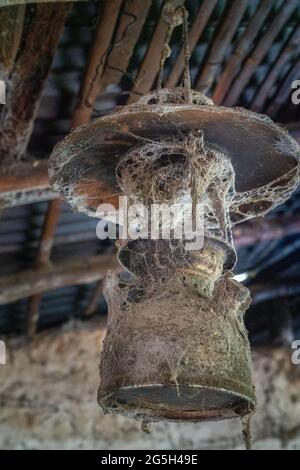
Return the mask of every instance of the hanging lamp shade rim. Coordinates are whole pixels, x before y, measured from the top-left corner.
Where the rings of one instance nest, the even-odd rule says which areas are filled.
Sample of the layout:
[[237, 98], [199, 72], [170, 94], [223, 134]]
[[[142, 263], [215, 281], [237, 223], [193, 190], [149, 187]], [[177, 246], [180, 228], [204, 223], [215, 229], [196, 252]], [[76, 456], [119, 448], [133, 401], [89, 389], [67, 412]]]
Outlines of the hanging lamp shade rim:
[[[208, 148], [218, 151], [231, 160], [235, 173], [235, 184], [236, 194], [231, 203], [233, 213], [238, 213], [239, 206], [246, 203], [242, 198], [243, 194], [247, 195], [246, 205], [238, 218], [239, 222], [253, 216], [262, 215], [275, 205], [279, 204], [288, 198], [299, 182], [300, 145], [283, 129], [267, 117], [241, 108], [229, 108], [206, 104], [159, 103], [151, 104], [142, 102], [126, 106], [114, 113], [97, 119], [75, 130], [55, 146], [49, 161], [49, 169], [50, 183], [78, 210], [94, 215], [100, 203], [107, 202], [118, 208], [118, 199], [122, 193], [116, 179], [116, 168], [121, 158], [135, 146], [151, 142], [159, 143], [166, 139], [182, 139], [190, 133], [203, 133], [204, 143]], [[274, 184], [276, 188], [276, 201], [259, 195], [260, 189]]]
[[[241, 417], [245, 416], [254, 412], [257, 402], [254, 394], [245, 394], [223, 388], [197, 384], [181, 386], [160, 384], [144, 384], [146, 385], [124, 386], [110, 393], [102, 392], [100, 387], [98, 395], [98, 401], [104, 412], [119, 414], [140, 420], [177, 422], [188, 421], [195, 422], [216, 421]], [[201, 395], [201, 399], [195, 400], [187, 398], [184, 404], [182, 402], [182, 395], [184, 397], [188, 390], [195, 392], [196, 391]], [[159, 398], [161, 393], [164, 398], [159, 407], [155, 401], [151, 402], [154, 395]], [[170, 403], [166, 402], [165, 393], [170, 399]], [[216, 403], [212, 406], [209, 406], [210, 399]], [[176, 396], [178, 399], [178, 405], [176, 402]]]

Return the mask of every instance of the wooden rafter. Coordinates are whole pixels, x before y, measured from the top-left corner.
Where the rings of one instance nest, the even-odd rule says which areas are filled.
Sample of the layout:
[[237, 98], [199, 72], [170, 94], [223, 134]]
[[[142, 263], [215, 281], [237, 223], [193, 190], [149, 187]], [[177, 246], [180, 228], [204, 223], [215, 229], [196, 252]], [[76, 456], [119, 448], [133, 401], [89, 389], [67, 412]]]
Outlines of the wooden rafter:
[[263, 34], [252, 52], [245, 62], [242, 69], [230, 90], [223, 103], [226, 106], [234, 106], [237, 102], [244, 88], [270, 48], [274, 40], [284, 25], [298, 5], [298, 0], [285, 0], [282, 4], [279, 10], [270, 24], [265, 34]]
[[[141, 32], [142, 27], [146, 18], [151, 0], [144, 1], [142, 8], [140, 0], [114, 0], [102, 4], [95, 35], [89, 58], [89, 67], [86, 71], [75, 113], [72, 126], [74, 127], [90, 118], [95, 100], [108, 84], [117, 84], [128, 66], [130, 59]], [[272, 2], [268, 0], [262, 0], [259, 4], [238, 44], [219, 79], [213, 98], [216, 104], [228, 104], [230, 97], [227, 92], [234, 94], [239, 86], [239, 77], [234, 81], [244, 62], [241, 74], [242, 78], [246, 66], [245, 59], [251, 50], [254, 42], [264, 45], [265, 40], [269, 41], [268, 48], [275, 37], [295, 6], [295, 0], [286, 0], [279, 11], [268, 29], [257, 42], [257, 36], [272, 6]], [[128, 102], [134, 101], [139, 97], [139, 93], [147, 93], [152, 87], [157, 75], [162, 52], [164, 48], [168, 25], [161, 15], [158, 21], [142, 63], [139, 69], [136, 81]], [[219, 32], [213, 40], [207, 60], [199, 80], [208, 73], [209, 83], [213, 80], [222, 56], [224, 59], [224, 43], [218, 48], [218, 38], [225, 37], [225, 46], [229, 44], [230, 38], [234, 32], [234, 25], [231, 20], [236, 20], [244, 8], [241, 2], [230, 2], [230, 7], [219, 28]], [[15, 179], [12, 171], [8, 177], [8, 181], [13, 177], [17, 187], [12, 189], [21, 192], [27, 191], [31, 195], [15, 198], [19, 203], [43, 199], [49, 194], [51, 198], [55, 195], [50, 192], [46, 170], [42, 174], [42, 166], [36, 189], [36, 199], [34, 194], [35, 186], [24, 188], [23, 171], [18, 165]], [[209, 1], [203, 0], [189, 34], [192, 50], [195, 46], [213, 12], [216, 0]], [[166, 82], [166, 86], [175, 86], [180, 78], [184, 67], [181, 50]], [[9, 193], [3, 194], [6, 190], [2, 184], [2, 177], [0, 168], [0, 194], [1, 206], [9, 206], [14, 199]], [[252, 106], [256, 107], [257, 101], [265, 89], [263, 84]], [[258, 54], [256, 46], [249, 57], [250, 62]], [[214, 58], [219, 60], [209, 62], [214, 48], [217, 54]], [[273, 77], [274, 73], [270, 71], [267, 81]], [[277, 70], [282, 62], [278, 58]], [[225, 26], [230, 23], [229, 33]], [[275, 24], [277, 33], [273, 32]], [[204, 72], [206, 67], [210, 72]], [[285, 19], [281, 20], [284, 12]], [[3, 138], [2, 145], [6, 145]], [[18, 42], [15, 38], [12, 43]], [[80, 115], [86, 118], [81, 120]]]
[[120, 81], [127, 69], [138, 39], [140, 35], [150, 7], [153, 0], [143, 0], [143, 3], [139, 0], [126, 0], [122, 10], [120, 20], [116, 30], [114, 43], [111, 46], [111, 50], [108, 55], [104, 70], [97, 86], [97, 92], [104, 90], [107, 85], [117, 85]]
[[6, 79], [11, 71], [19, 48], [22, 36], [25, 12], [25, 5], [18, 5], [8, 8], [0, 8], [0, 29], [1, 33], [0, 54], [0, 74], [2, 79]]
[[287, 236], [300, 233], [300, 216], [278, 216], [270, 219], [260, 218], [236, 226], [233, 230], [234, 243], [237, 249], [238, 248], [245, 246], [253, 245], [262, 241], [267, 241], [280, 239]]
[[[89, 57], [71, 127], [83, 124], [90, 118], [97, 96], [109, 84], [118, 84], [128, 66], [149, 10], [151, 0], [145, 0], [142, 7], [139, 0], [114, 0], [103, 3]], [[5, 59], [2, 51], [2, 59], [6, 72], [17, 78], [21, 72], [30, 80], [30, 70], [25, 65], [25, 60], [33, 46], [33, 39], [41, 41], [40, 31], [37, 25], [38, 18], [46, 21], [46, 10], [51, 13], [51, 23], [56, 22], [55, 31], [45, 29], [48, 35], [45, 46], [50, 55], [46, 55], [47, 67], [42, 66], [41, 76], [37, 56], [30, 57], [32, 76], [37, 76], [39, 85], [30, 84], [29, 94], [25, 93], [28, 107], [23, 109], [26, 103], [21, 103], [21, 127], [15, 126], [11, 134], [17, 144], [13, 155], [8, 152], [0, 154], [13, 159], [24, 153], [31, 130], [37, 104], [51, 61], [63, 22], [62, 11], [53, 12], [62, 5], [37, 5], [34, 10], [36, 15], [31, 18], [33, 28], [29, 29], [26, 21], [24, 29], [12, 30], [6, 39], [11, 48], [10, 60]], [[284, 1], [284, 5], [253, 49], [253, 45], [271, 8], [271, 1], [262, 0], [219, 80], [213, 97], [217, 105], [238, 98], [255, 69], [294, 10], [297, 2], [290, 0]], [[71, 282], [71, 263], [65, 267], [49, 266], [54, 233], [59, 211], [59, 201], [54, 201], [50, 204], [44, 223], [44, 228], [33, 269], [28, 279], [50, 279], [50, 285], [37, 291], [27, 287], [20, 293], [7, 289], [12, 292], [10, 300], [32, 295], [29, 306], [28, 331], [30, 335], [35, 333], [41, 293], [60, 285], [56, 285], [51, 274], [63, 272], [63, 285], [70, 285], [79, 281]], [[248, 4], [248, 1], [233, 1], [210, 48], [210, 52], [198, 80], [198, 88], [204, 91], [210, 91], [226, 54], [226, 49], [230, 44]], [[157, 22], [155, 30], [139, 70], [128, 102], [134, 101], [142, 94], [149, 92], [155, 82], [169, 27], [164, 18], [160, 17]], [[17, 171], [10, 174], [0, 174], [0, 203], [13, 192], [38, 190], [48, 192], [49, 186], [46, 163], [28, 163], [17, 166]], [[271, 239], [291, 233], [299, 228], [299, 222], [286, 223], [284, 233], [272, 222], [261, 231], [259, 226], [246, 225], [233, 229], [237, 247], [255, 242], [267, 236]], [[261, 109], [267, 99], [266, 84], [274, 83], [279, 71], [294, 51], [300, 34], [295, 31], [275, 63], [261, 87], [253, 103], [254, 109]], [[214, 9], [217, 0], [204, 1], [203, 1], [189, 35], [192, 51], [195, 47]], [[286, 77], [281, 90], [271, 103], [267, 111], [274, 115], [287, 98], [287, 94], [290, 90], [290, 82], [300, 71], [300, 63], [296, 62]], [[184, 65], [182, 50], [178, 56], [166, 82], [166, 86], [175, 86], [181, 78]], [[89, 315], [94, 311], [102, 291], [101, 281], [91, 296], [90, 302], [84, 314]], [[22, 11], [15, 8], [15, 15], [23, 26]], [[84, 272], [79, 282], [91, 282]], [[14, 132], [22, 136], [23, 129], [26, 135], [20, 143]], [[13, 109], [17, 110], [16, 102], [12, 99]], [[27, 274], [20, 278], [21, 286]], [[28, 123], [22, 113], [29, 117]], [[43, 55], [37, 51], [40, 60]], [[101, 275], [92, 279], [102, 279]], [[21, 43], [20, 53], [16, 54]], [[33, 95], [34, 103], [29, 102]], [[240, 69], [241, 73], [234, 83]], [[300, 133], [295, 137], [300, 140]], [[10, 121], [6, 117], [5, 124]]]
[[[196, 18], [193, 24], [189, 33], [189, 44], [190, 52], [192, 53], [196, 46], [203, 32], [212, 13], [217, 2], [217, 0], [204, 0], [199, 10]], [[166, 88], [171, 88], [175, 87], [178, 83], [182, 75], [184, 68], [184, 48], [182, 47], [174, 64], [171, 71], [165, 84]]]
[[4, 169], [0, 170], [0, 207], [3, 208], [46, 200], [50, 200], [58, 196], [56, 192], [49, 187], [49, 181], [47, 167], [47, 161], [39, 160], [33, 160], [30, 162], [23, 162], [18, 164], [13, 170], [8, 172]]
[[[103, 48], [107, 45], [102, 43], [99, 48], [98, 40], [102, 38], [103, 20], [107, 23], [108, 15], [114, 12], [114, 21], [110, 24], [108, 42], [113, 33], [113, 29], [117, 18], [120, 6], [122, 2], [118, 0], [114, 1], [106, 5], [97, 26], [94, 41], [89, 56], [81, 88], [79, 93], [78, 104], [73, 116], [71, 124], [71, 128], [75, 128], [86, 123], [89, 119], [92, 108], [97, 97], [98, 84], [99, 66], [102, 67], [103, 55]], [[36, 255], [35, 264], [36, 269], [45, 267], [49, 264], [54, 238], [56, 227], [58, 222], [61, 204], [61, 200], [57, 199], [49, 203], [47, 212], [45, 216], [44, 225], [38, 250]], [[39, 315], [39, 309], [41, 301], [41, 294], [35, 294], [29, 298], [27, 321], [27, 334], [30, 339], [36, 334]], [[85, 105], [88, 101], [88, 106]]]
[[49, 73], [52, 60], [66, 17], [72, 4], [59, 3], [57, 4], [40, 4], [32, 8], [26, 8], [26, 13], [21, 43], [17, 56], [9, 75], [9, 84], [7, 96], [7, 103], [2, 109], [0, 135], [0, 163], [12, 166], [25, 155], [27, 146], [33, 127], [34, 120], [45, 81]]
[[90, 118], [93, 110], [93, 106], [96, 100], [99, 90], [98, 83], [102, 75], [104, 69], [107, 56], [109, 52], [112, 39], [120, 10], [123, 0], [110, 0], [109, 2], [105, 2], [102, 11], [100, 11], [97, 24], [96, 32], [89, 56], [88, 63], [80, 89], [77, 105], [73, 117], [73, 127], [77, 127], [83, 122], [87, 122]]
[[169, 25], [166, 21], [162, 12], [159, 18], [154, 31], [142, 63], [139, 69], [134, 85], [128, 98], [128, 103], [134, 102], [141, 96], [147, 93], [151, 90], [159, 70], [162, 53], [165, 45], [169, 30]]
[[[35, 260], [34, 268], [38, 270], [48, 264], [54, 240], [54, 236], [60, 213], [61, 201], [60, 199], [55, 199], [49, 203], [47, 212], [45, 218], [40, 241]], [[27, 326], [27, 334], [30, 338], [34, 336], [36, 332], [39, 316], [39, 309], [41, 301], [41, 296], [38, 294], [30, 297], [28, 305]]]
[[259, 5], [255, 13], [249, 23], [246, 29], [224, 69], [219, 79], [213, 95], [213, 100], [217, 105], [221, 105], [233, 81], [239, 72], [243, 61], [253, 46], [254, 41], [272, 7], [272, 3], [268, 0], [262, 0]]
[[90, 257], [73, 258], [73, 259], [55, 264], [48, 264], [39, 269], [22, 271], [15, 274], [0, 277], [0, 305], [10, 303], [31, 296], [39, 294], [63, 287], [94, 282], [104, 277], [108, 269], [118, 269], [116, 256], [98, 255]]
[[201, 72], [196, 84], [195, 88], [203, 93], [208, 93], [216, 77], [221, 65], [227, 49], [237, 29], [241, 19], [245, 12], [248, 5], [248, 0], [237, 0], [232, 3], [231, 7], [225, 18], [220, 30], [217, 35], [212, 45], [206, 62], [202, 72]]
[[271, 90], [273, 89], [273, 86], [281, 71], [284, 67], [290, 60], [293, 55], [296, 51], [300, 51], [300, 23], [294, 31], [290, 37], [287, 43], [279, 55], [276, 61], [263, 83], [258, 90], [251, 107], [254, 111], [259, 112], [263, 111], [265, 103]]
[[277, 112], [284, 103], [286, 103], [292, 91], [291, 85], [293, 81], [299, 78], [300, 70], [300, 58], [294, 64], [283, 81], [279, 89], [274, 97], [272, 101], [266, 109], [266, 113], [272, 117], [276, 115]]

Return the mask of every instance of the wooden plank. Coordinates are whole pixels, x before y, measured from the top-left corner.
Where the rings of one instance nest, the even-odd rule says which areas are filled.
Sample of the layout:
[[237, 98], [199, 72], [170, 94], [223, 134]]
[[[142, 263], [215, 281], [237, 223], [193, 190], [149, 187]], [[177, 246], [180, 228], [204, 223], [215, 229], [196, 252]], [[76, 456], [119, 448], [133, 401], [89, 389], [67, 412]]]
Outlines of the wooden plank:
[[167, 35], [168, 27], [163, 18], [160, 18], [153, 35], [144, 59], [137, 76], [136, 81], [130, 93], [128, 100], [128, 104], [135, 102], [139, 98], [150, 91], [158, 73], [162, 50], [164, 46]]
[[30, 162], [23, 162], [16, 166], [13, 171], [5, 172], [4, 170], [0, 171], [0, 199], [4, 194], [28, 190], [38, 189], [39, 190], [49, 188], [49, 181], [47, 167], [47, 161], [41, 160], [33, 160]]

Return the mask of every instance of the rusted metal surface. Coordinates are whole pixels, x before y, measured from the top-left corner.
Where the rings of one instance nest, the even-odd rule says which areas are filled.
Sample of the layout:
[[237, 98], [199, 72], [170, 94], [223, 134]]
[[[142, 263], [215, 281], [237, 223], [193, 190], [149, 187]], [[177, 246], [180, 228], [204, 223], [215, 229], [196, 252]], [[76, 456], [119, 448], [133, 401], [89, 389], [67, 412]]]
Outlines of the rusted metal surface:
[[[105, 202], [114, 203], [118, 208], [118, 198], [121, 192], [116, 180], [116, 166], [123, 154], [139, 143], [141, 138], [149, 138], [153, 141], [179, 134], [186, 135], [191, 129], [203, 132], [206, 144], [223, 150], [225, 154], [230, 156], [235, 172], [235, 187], [237, 194], [246, 191], [254, 195], [258, 189], [285, 175], [287, 179], [282, 181], [282, 197], [286, 197], [285, 190], [290, 180], [292, 189], [292, 181], [297, 177], [299, 154], [294, 142], [281, 128], [268, 119], [246, 111], [221, 108], [211, 105], [198, 105], [146, 104], [141, 103], [139, 107], [127, 108], [105, 117], [95, 120], [87, 126], [78, 130], [56, 146], [50, 158], [50, 177], [53, 185], [75, 208], [95, 214], [99, 204]], [[249, 216], [265, 213], [272, 205], [260, 198], [246, 206], [245, 201], [238, 203], [238, 197], [232, 199], [231, 216], [237, 214], [244, 204], [245, 214], [233, 219], [235, 222]], [[85, 148], [86, 141], [92, 142]], [[279, 192], [281, 183], [277, 183]]]
[[165, 281], [163, 286], [152, 296], [142, 295], [138, 302], [127, 300], [119, 292], [116, 279], [110, 281], [117, 284], [110, 291], [107, 284], [105, 292], [110, 311], [110, 324], [103, 346], [100, 371], [100, 384], [98, 400], [104, 411], [151, 421], [188, 421], [197, 422], [233, 418], [247, 414], [255, 407], [256, 400], [251, 378], [250, 361], [250, 352], [246, 332], [239, 316], [247, 307], [250, 299], [248, 289], [225, 276], [218, 280], [212, 296], [197, 295], [194, 291], [181, 285], [175, 277]]
[[[101, 358], [98, 401], [104, 411], [150, 421], [205, 421], [248, 416], [247, 429], [243, 428], [246, 445], [250, 449], [250, 417], [256, 406], [255, 390], [252, 383], [250, 349], [243, 318], [251, 300], [249, 290], [232, 279], [232, 266], [225, 272], [228, 248], [231, 244], [231, 226], [233, 221], [240, 221], [264, 213], [287, 198], [299, 182], [300, 147], [268, 118], [239, 108], [232, 110], [215, 106], [207, 97], [190, 89], [170, 91], [161, 89], [161, 83], [156, 93], [149, 94], [132, 106], [125, 107], [120, 111], [96, 120], [77, 130], [56, 146], [50, 158], [49, 170], [51, 183], [75, 209], [95, 216], [105, 188], [113, 194], [134, 195], [136, 200], [150, 207], [157, 202], [170, 201], [167, 182], [156, 190], [155, 181], [164, 181], [164, 167], [169, 167], [168, 178], [181, 183], [171, 186], [173, 198], [184, 195], [189, 200], [203, 201], [205, 196], [192, 191], [203, 183], [203, 173], [207, 179], [205, 190], [207, 205], [205, 215], [206, 239], [199, 252], [188, 253], [182, 248], [182, 259], [171, 240], [162, 250], [161, 240], [127, 241], [120, 246], [119, 257], [130, 278], [127, 283], [110, 271], [106, 278], [104, 294], [109, 308], [109, 325]], [[197, 158], [201, 174], [193, 167], [193, 180], [191, 184], [190, 170], [175, 174], [179, 155], [182, 162]], [[233, 190], [228, 199], [226, 191], [220, 196], [224, 181]], [[218, 173], [213, 172], [210, 165], [215, 161]], [[175, 154], [177, 158], [166, 165], [166, 160]], [[154, 156], [156, 166], [146, 167]], [[192, 143], [194, 153], [187, 150]], [[181, 185], [185, 179], [189, 189]], [[191, 334], [190, 324], [196, 325]], [[150, 188], [146, 185], [145, 176], [150, 183]], [[213, 225], [208, 222], [213, 215]]]
[[[257, 6], [252, 17], [235, 26], [237, 41], [230, 39], [231, 32], [225, 32], [224, 24], [228, 23], [235, 2], [238, 11], [237, 1], [229, 4], [222, 18], [217, 18], [215, 1], [204, 1], [198, 11], [191, 17], [190, 46], [195, 55], [192, 65], [194, 78], [208, 67], [210, 71], [208, 75], [210, 86], [208, 92], [213, 92], [214, 99], [218, 104], [223, 102], [226, 95], [231, 88], [239, 85], [237, 76], [240, 70], [248, 67], [245, 61], [247, 57], [255, 59], [255, 65], [248, 64], [252, 71], [262, 64], [269, 49], [275, 42], [275, 31], [281, 32], [288, 20], [293, 21], [289, 12], [294, 12], [294, 1], [283, 2], [276, 17], [271, 22], [268, 14], [275, 3], [262, 0]], [[148, 1], [142, 3], [137, 1], [105, 2], [98, 6], [102, 7], [90, 55], [97, 72], [91, 68], [86, 72], [87, 81], [82, 86], [82, 98], [88, 94], [88, 85], [95, 81], [94, 94], [95, 98], [108, 84], [118, 84], [132, 61], [138, 71], [130, 100], [135, 101], [141, 93], [148, 91], [155, 83], [168, 26], [161, 18], [155, 18], [156, 27], [152, 36], [148, 34], [146, 54], [142, 51], [145, 45], [140, 38], [145, 30], [153, 27], [153, 18], [149, 20], [149, 5], [154, 2]], [[46, 165], [42, 162], [32, 166], [20, 164], [8, 174], [0, 174], [0, 193], [1, 207], [55, 197], [55, 193], [49, 190], [49, 185]], [[278, 74], [282, 65], [288, 65], [291, 50], [288, 42], [287, 46], [271, 65], [265, 65], [268, 71], [253, 103], [254, 109], [259, 109], [267, 102], [267, 113], [274, 116], [289, 98], [291, 80], [298, 77], [299, 69], [297, 63], [288, 72], [283, 82], [278, 84]], [[7, 59], [3, 60], [9, 69], [13, 69], [22, 34], [22, 16], [25, 6], [19, 6], [18, 19], [20, 26], [10, 37], [11, 50], [9, 58], [5, 47]], [[166, 83], [173, 87], [180, 79], [183, 69], [183, 53], [179, 50], [177, 58], [172, 62]], [[215, 63], [209, 63], [209, 57], [216, 45], [223, 24], [227, 47], [234, 51], [224, 62], [224, 41], [215, 57], [223, 58], [221, 65], [219, 60]], [[208, 42], [208, 53], [202, 61], [198, 59], [197, 47], [207, 40], [206, 26], [210, 30]], [[262, 233], [259, 227], [257, 236], [279, 236], [278, 230], [269, 226], [268, 235]], [[103, 198], [109, 202], [112, 192], [100, 185], [96, 189], [102, 192]], [[273, 84], [274, 88], [274, 97], [266, 96], [266, 88]], [[250, 79], [245, 78], [238, 94], [240, 97]], [[241, 237], [243, 243], [255, 238], [255, 233]], [[89, 118], [94, 105], [91, 101], [88, 105], [88, 110], [83, 111]], [[49, 33], [49, 46], [59, 21], [55, 21], [56, 25]], [[293, 128], [292, 135], [299, 140], [297, 128]], [[50, 5], [39, 5], [40, 12], [46, 8], [51, 9]], [[58, 5], [52, 5], [59, 19]], [[217, 77], [215, 92], [213, 81], [210, 77]], [[244, 28], [245, 32], [240, 36], [239, 28]], [[217, 21], [220, 27], [214, 27]], [[77, 116], [82, 112], [77, 110]], [[84, 123], [79, 118], [78, 123]], [[104, 11], [111, 11], [110, 15]], [[264, 24], [268, 27], [266, 32]], [[72, 126], [76, 125], [75, 119]]]

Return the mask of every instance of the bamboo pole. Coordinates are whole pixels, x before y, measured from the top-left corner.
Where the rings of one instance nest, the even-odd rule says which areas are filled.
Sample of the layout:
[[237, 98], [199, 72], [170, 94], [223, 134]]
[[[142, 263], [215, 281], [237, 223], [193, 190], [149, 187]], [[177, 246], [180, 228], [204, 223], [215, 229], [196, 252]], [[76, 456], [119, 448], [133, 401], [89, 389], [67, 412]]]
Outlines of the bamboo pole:
[[196, 84], [196, 90], [206, 94], [209, 92], [219, 71], [227, 49], [230, 44], [248, 5], [248, 0], [235, 0], [233, 3], [225, 19], [219, 32], [218, 32], [212, 45], [206, 62], [203, 71], [201, 72]]
[[[190, 51], [192, 53], [201, 37], [202, 34], [213, 11], [216, 4], [218, 0], [204, 0], [199, 10], [196, 18], [189, 33], [188, 39]], [[182, 47], [174, 64], [165, 85], [167, 88], [171, 88], [176, 87], [183, 73], [184, 67], [184, 53], [185, 55], [184, 47]]]
[[260, 30], [263, 25], [266, 18], [272, 7], [272, 2], [269, 0], [262, 0], [259, 5], [255, 13], [251, 19], [244, 33], [238, 43], [233, 53], [229, 59], [219, 79], [213, 95], [214, 104], [221, 105], [233, 81], [239, 72], [242, 63], [247, 55], [251, 51], [255, 39]]
[[298, 5], [298, 0], [285, 0], [279, 10], [270, 24], [265, 34], [262, 35], [255, 48], [245, 62], [242, 69], [230, 90], [223, 103], [226, 106], [234, 106], [237, 102], [242, 92], [253, 74], [267, 53], [277, 35], [278, 35], [284, 25]]
[[265, 103], [280, 73], [283, 68], [290, 60], [296, 51], [300, 52], [300, 23], [291, 35], [287, 43], [279, 55], [275, 63], [268, 74], [263, 83], [260, 87], [251, 105], [251, 109], [257, 112], [261, 112], [264, 108]]
[[110, 0], [109, 2], [105, 2], [102, 10], [99, 14], [95, 37], [89, 54], [88, 63], [81, 86], [73, 118], [72, 126], [77, 127], [81, 125], [81, 123], [86, 122], [90, 119], [95, 101], [98, 94], [98, 89], [97, 84], [103, 72], [106, 60], [117, 21], [119, 13], [123, 0]]

